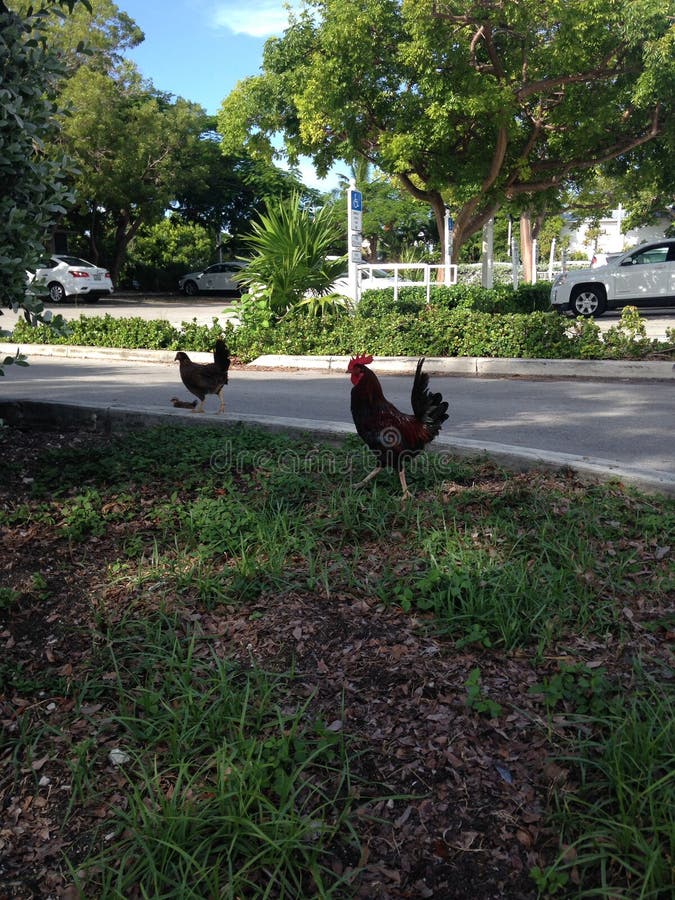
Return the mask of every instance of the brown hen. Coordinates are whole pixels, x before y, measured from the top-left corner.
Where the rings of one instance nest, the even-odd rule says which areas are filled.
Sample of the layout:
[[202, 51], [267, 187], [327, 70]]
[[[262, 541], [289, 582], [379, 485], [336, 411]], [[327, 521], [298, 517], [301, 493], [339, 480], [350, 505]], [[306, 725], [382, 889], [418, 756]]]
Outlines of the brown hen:
[[220, 402], [218, 413], [224, 412], [225, 405], [221, 390], [228, 382], [228, 372], [230, 364], [230, 357], [228, 348], [222, 339], [217, 339], [214, 350], [214, 362], [205, 364], [193, 362], [185, 352], [179, 350], [174, 359], [178, 361], [181, 379], [185, 387], [200, 401], [196, 411], [203, 414], [205, 397], [209, 394], [217, 395]]

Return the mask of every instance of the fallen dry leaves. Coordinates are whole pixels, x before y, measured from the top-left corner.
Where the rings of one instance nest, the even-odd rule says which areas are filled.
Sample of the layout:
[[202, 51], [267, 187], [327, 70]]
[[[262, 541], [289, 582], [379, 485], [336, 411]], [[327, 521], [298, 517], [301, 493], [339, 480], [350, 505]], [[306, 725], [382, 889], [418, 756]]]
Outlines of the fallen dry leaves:
[[[545, 815], [553, 789], [574, 789], [572, 773], [550, 759], [556, 748], [556, 728], [565, 728], [564, 715], [545, 728], [541, 707], [529, 690], [547, 671], [555, 671], [561, 660], [616, 667], [625, 648], [579, 640], [563, 654], [535, 666], [527, 653], [504, 654], [469, 648], [458, 651], [451, 640], [434, 637], [424, 616], [415, 616], [344, 589], [327, 596], [318, 592], [265, 593], [252, 603], [208, 612], [186, 605], [179, 611], [204, 640], [204, 654], [213, 649], [224, 658], [282, 673], [294, 662], [294, 692], [329, 729], [349, 735], [355, 784], [362, 785], [354, 819], [362, 843], [361, 872], [354, 884], [355, 895], [366, 898], [456, 898], [478, 900], [528, 899], [537, 895], [528, 870], [548, 865], [559, 848]], [[131, 602], [123, 586], [105, 583], [101, 574], [120, 552], [113, 532], [68, 557], [49, 522], [38, 523], [19, 533], [7, 527], [0, 532], [6, 584], [21, 595], [19, 602], [0, 612], [0, 660], [21, 673], [22, 690], [0, 695], [0, 898], [75, 897], [63, 860], [64, 851], [76, 860], [87, 854], [94, 831], [124, 799], [122, 777], [113, 763], [117, 737], [104, 704], [88, 703], [73, 717], [75, 688], [90, 669], [97, 615]], [[88, 738], [107, 753], [92, 756], [90, 778], [96, 786], [96, 803], [74, 801], [68, 760], [75, 745], [85, 754]], [[466, 682], [474, 667], [480, 666], [482, 690], [502, 708], [494, 720], [467, 707]], [[72, 440], [72, 436], [12, 432], [11, 451], [36, 460], [45, 445]], [[13, 737], [26, 722], [36, 731], [35, 758], [28, 762], [14, 757]], [[0, 492], [0, 503], [13, 504], [24, 500], [25, 485], [15, 477]], [[54, 693], [33, 692], [30, 685], [47, 671], [53, 676]], [[647, 640], [635, 609], [625, 614], [635, 624], [636, 640]], [[149, 592], [132, 600], [151, 611], [157, 602]], [[41, 729], [50, 731], [50, 753], [39, 754]], [[41, 597], [33, 576], [40, 571], [50, 590]], [[350, 863], [335, 858], [335, 872]]]

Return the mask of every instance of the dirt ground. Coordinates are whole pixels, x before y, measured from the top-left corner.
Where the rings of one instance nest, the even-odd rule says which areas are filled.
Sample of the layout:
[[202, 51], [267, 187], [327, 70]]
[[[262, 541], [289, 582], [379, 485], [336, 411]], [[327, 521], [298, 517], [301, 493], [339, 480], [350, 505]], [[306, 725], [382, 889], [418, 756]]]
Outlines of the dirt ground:
[[[536, 668], [527, 654], [504, 655], [480, 648], [458, 651], [451, 641], [432, 636], [425, 619], [339, 590], [329, 593], [264, 594], [248, 605], [211, 610], [182, 609], [179, 615], [207, 637], [221, 656], [281, 672], [294, 663], [297, 692], [309, 698], [311, 712], [352, 737], [352, 775], [376, 786], [383, 799], [355, 813], [363, 850], [354, 893], [362, 898], [438, 898], [442, 900], [526, 900], [538, 896], [528, 870], [550, 864], [558, 849], [557, 837], [545, 818], [553, 788], [574, 789], [574, 774], [552, 760], [556, 747], [555, 729], [546, 728], [541, 700], [529, 692], [531, 685], [567, 657], [549, 658]], [[20, 599], [0, 612], [0, 898], [74, 897], [62, 853], [81, 859], [121, 795], [121, 774], [99, 753], [93, 774], [98, 793], [96, 804], [79, 804], [65, 822], [63, 814], [69, 797], [70, 772], [65, 762], [68, 743], [94, 734], [99, 745], [114, 746], [115, 736], [105, 724], [107, 710], [92, 707], [73, 717], [77, 683], [89, 672], [92, 639], [101, 617], [128, 600], [102, 579], [107, 565], [119, 557], [118, 534], [108, 533], [70, 556], [51, 523], [37, 521], [27, 531], [0, 526], [3, 584], [20, 593]], [[45, 447], [100, 437], [12, 430], [11, 439], [0, 438], [3, 453], [24, 461], [0, 488], [0, 510], [14, 508], [26, 499], [31, 476]], [[15, 757], [15, 738], [26, 721], [55, 733], [68, 722], [69, 735], [52, 741], [43, 758], [38, 743], [31, 761]], [[496, 719], [467, 705], [466, 680], [479, 665], [483, 692], [502, 707]], [[611, 663], [608, 648], [579, 641], [569, 662]], [[62, 689], [49, 693], [30, 686], [43, 683], [46, 671]]]

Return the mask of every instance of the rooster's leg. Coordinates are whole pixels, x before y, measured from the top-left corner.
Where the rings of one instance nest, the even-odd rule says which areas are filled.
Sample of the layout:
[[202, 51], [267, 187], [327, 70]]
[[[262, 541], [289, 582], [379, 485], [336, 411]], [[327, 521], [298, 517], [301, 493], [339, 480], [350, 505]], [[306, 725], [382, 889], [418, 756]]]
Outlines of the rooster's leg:
[[406, 500], [411, 499], [412, 496], [408, 488], [404, 469], [402, 467], [399, 471], [399, 477], [401, 485], [403, 492], [402, 500]]
[[199, 404], [196, 408], [193, 408], [193, 412], [202, 413], [204, 413], [204, 400], [201, 400]]
[[218, 413], [223, 413], [225, 409], [225, 403], [224, 398], [222, 394], [222, 387], [217, 393], [218, 399], [219, 397], [220, 405], [218, 411]]
[[353, 485], [354, 488], [359, 488], [365, 485], [373, 479], [378, 475], [382, 468], [379, 464], [375, 469], [370, 472], [366, 477], [359, 482]]

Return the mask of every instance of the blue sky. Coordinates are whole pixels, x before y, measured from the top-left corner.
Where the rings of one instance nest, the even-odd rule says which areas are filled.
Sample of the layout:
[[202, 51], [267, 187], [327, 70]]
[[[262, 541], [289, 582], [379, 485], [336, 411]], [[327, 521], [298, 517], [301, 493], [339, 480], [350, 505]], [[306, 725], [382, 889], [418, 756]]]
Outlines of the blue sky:
[[[280, 35], [287, 24], [288, 19], [283, 0], [156, 0], [116, 0], [118, 7], [134, 19], [145, 34], [145, 42], [128, 54], [145, 77], [150, 79], [157, 88], [199, 103], [211, 114], [216, 113], [222, 101], [242, 78], [259, 73], [264, 41], [272, 35]], [[305, 184], [329, 189], [335, 186], [336, 178], [329, 178], [327, 182], [318, 182], [312, 166], [308, 163], [300, 169]]]

